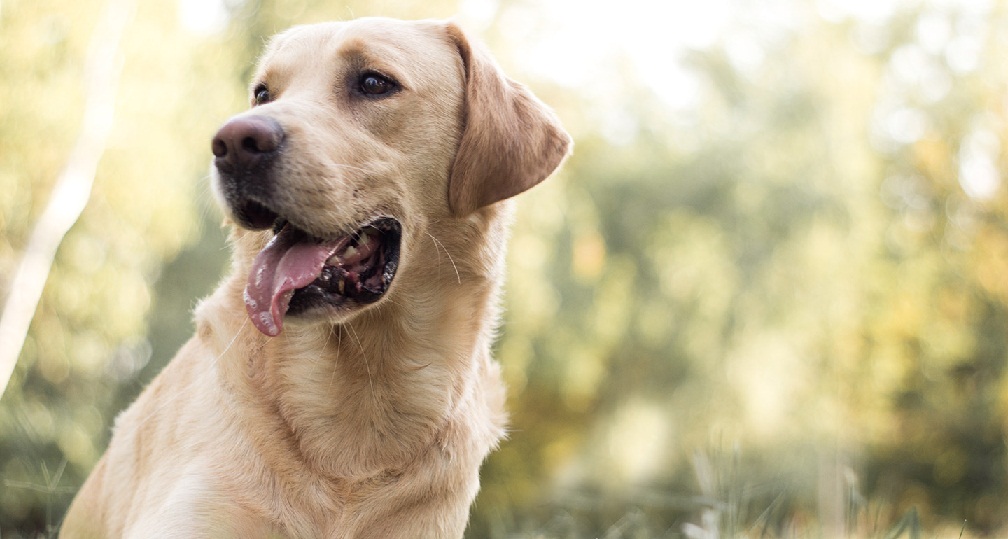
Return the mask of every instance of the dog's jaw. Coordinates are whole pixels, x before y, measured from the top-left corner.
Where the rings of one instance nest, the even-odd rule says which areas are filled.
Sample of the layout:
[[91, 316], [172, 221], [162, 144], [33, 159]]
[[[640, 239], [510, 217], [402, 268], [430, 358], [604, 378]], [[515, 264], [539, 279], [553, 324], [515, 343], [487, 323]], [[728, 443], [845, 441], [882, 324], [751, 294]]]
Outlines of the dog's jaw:
[[393, 218], [385, 217], [370, 221], [353, 232], [328, 241], [311, 237], [286, 221], [252, 262], [243, 296], [248, 314], [254, 326], [265, 335], [275, 338], [282, 330], [285, 315], [324, 316], [357, 310], [380, 300], [388, 290], [397, 271], [402, 231], [400, 222]]

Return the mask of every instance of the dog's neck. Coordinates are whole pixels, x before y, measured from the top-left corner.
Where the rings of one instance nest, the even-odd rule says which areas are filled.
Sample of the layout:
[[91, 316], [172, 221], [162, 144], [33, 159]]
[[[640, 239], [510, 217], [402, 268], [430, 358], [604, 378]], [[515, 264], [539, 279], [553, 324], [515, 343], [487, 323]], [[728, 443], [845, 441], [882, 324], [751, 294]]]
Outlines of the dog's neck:
[[[280, 336], [272, 338], [259, 334], [245, 318], [241, 297], [246, 277], [236, 271], [207, 303], [227, 302], [226, 308], [197, 310], [198, 335], [220, 353], [219, 370], [226, 387], [234, 390], [237, 405], [254, 407], [257, 419], [272, 424], [289, 446], [266, 451], [286, 451], [317, 472], [333, 478], [364, 479], [400, 468], [429, 451], [441, 451], [449, 459], [459, 443], [473, 446], [463, 452], [477, 457], [477, 464], [503, 434], [503, 395], [482, 386], [500, 387], [499, 383], [483, 382], [500, 376], [489, 352], [497, 316], [497, 297], [501, 285], [505, 235], [502, 229], [492, 231], [494, 258], [487, 267], [459, 267], [453, 260], [480, 259], [464, 251], [487, 242], [452, 241], [451, 233], [430, 232], [439, 240], [428, 247], [449, 253], [440, 268], [400, 268], [396, 290], [409, 290], [409, 297], [394, 293], [379, 305], [343, 323], [334, 325], [288, 323]], [[214, 318], [210, 313], [232, 313], [229, 319]]]

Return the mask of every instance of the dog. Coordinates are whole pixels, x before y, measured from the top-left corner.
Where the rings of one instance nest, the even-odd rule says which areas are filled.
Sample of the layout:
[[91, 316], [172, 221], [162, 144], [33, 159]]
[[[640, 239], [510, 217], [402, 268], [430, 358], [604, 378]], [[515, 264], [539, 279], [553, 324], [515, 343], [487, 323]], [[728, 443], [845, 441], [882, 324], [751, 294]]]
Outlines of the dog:
[[65, 538], [461, 538], [479, 485], [479, 465], [505, 434], [504, 385], [490, 350], [496, 331], [513, 197], [548, 178], [572, 150], [572, 142], [554, 113], [523, 86], [505, 77], [490, 56], [451, 21], [370, 19], [296, 26], [269, 41], [251, 85], [251, 109], [228, 120], [212, 139], [211, 182], [228, 221], [233, 255], [230, 274], [195, 310], [196, 333], [116, 422], [111, 443], [72, 502], [59, 536]]

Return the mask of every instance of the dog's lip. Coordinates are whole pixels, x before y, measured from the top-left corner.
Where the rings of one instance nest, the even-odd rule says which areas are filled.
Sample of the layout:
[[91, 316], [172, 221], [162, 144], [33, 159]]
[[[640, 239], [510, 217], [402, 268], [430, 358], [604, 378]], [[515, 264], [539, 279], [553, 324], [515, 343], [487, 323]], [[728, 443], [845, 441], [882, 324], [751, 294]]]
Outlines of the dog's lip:
[[267, 205], [259, 202], [250, 198], [246, 198], [239, 203], [232, 205], [233, 215], [240, 226], [252, 230], [264, 230], [274, 226], [276, 232], [275, 224], [283, 218], [276, 212]]
[[377, 301], [386, 293], [397, 270], [402, 231], [401, 223], [393, 217], [383, 216], [364, 221], [352, 232], [327, 239], [315, 237], [284, 218], [278, 217], [273, 223], [276, 234], [253, 261], [245, 291], [246, 308], [253, 323], [263, 334], [276, 337], [282, 330], [283, 317], [289, 313], [298, 314], [316, 306], [343, 307], [360, 306]]

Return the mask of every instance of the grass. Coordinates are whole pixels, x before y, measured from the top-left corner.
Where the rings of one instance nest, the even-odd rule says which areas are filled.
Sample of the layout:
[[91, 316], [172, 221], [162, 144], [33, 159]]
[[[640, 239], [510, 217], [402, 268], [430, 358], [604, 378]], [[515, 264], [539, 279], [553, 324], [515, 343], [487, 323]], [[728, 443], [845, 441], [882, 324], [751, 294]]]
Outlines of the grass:
[[[879, 539], [966, 539], [966, 521], [932, 525], [935, 529], [924, 531], [924, 520], [916, 507], [898, 511], [888, 503], [869, 500], [861, 490], [855, 472], [836, 462], [825, 472], [819, 470], [812, 500], [800, 498], [809, 488], [782, 483], [755, 485], [745, 478], [739, 450], [726, 452], [698, 453], [693, 456], [692, 469], [698, 489], [691, 494], [656, 491], [638, 491], [619, 500], [603, 492], [570, 491], [557, 496], [546, 514], [539, 519], [522, 516], [508, 518], [506, 523], [495, 527], [488, 535], [492, 539]], [[466, 536], [483, 539], [476, 531]]]
[[[44, 532], [40, 532], [29, 537], [35, 538], [42, 537], [48, 539], [57, 537], [59, 527], [56, 519], [62, 520], [62, 515], [54, 516], [53, 512], [54, 498], [58, 496], [62, 497], [75, 491], [75, 488], [59, 485], [66, 468], [68, 461], [64, 459], [54, 473], [50, 473], [45, 461], [41, 461], [41, 470], [44, 481], [42, 484], [10, 480], [4, 480], [4, 488], [25, 490], [43, 494], [46, 498], [46, 528]], [[20, 537], [19, 534], [12, 537]]]
[[[747, 485], [741, 477], [741, 465], [738, 450], [733, 450], [730, 455], [695, 453], [692, 465], [700, 492], [692, 495], [679, 495], [652, 493], [635, 497], [640, 506], [628, 509], [600, 534], [586, 534], [586, 525], [579, 521], [579, 514], [591, 514], [599, 501], [572, 492], [566, 499], [569, 507], [579, 507], [581, 511], [565, 510], [556, 512], [545, 523], [529, 532], [515, 532], [499, 529], [490, 535], [495, 539], [647, 539], [672, 538], [695, 539], [910, 539], [966, 537], [966, 521], [957, 531], [951, 528], [924, 534], [919, 513], [914, 507], [894, 519], [877, 504], [871, 504], [859, 490], [857, 482], [851, 473], [840, 474], [843, 488], [831, 490], [842, 493], [839, 499], [826, 500], [825, 505], [841, 505], [840, 515], [810, 515], [790, 512], [785, 492], [778, 493], [760, 512], [752, 511], [753, 501], [761, 490]], [[45, 482], [40, 484], [5, 480], [5, 488], [28, 490], [46, 495], [46, 531], [27, 535], [0, 534], [0, 538], [56, 538], [59, 527], [57, 522], [61, 517], [52, 515], [53, 498], [71, 493], [71, 488], [59, 485], [67, 464], [66, 460], [52, 473], [43, 461], [41, 471]], [[665, 529], [656, 525], [643, 508], [647, 506], [671, 508], [694, 514], [689, 520]]]

